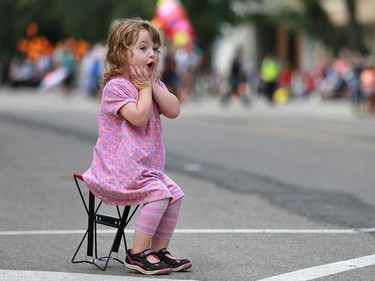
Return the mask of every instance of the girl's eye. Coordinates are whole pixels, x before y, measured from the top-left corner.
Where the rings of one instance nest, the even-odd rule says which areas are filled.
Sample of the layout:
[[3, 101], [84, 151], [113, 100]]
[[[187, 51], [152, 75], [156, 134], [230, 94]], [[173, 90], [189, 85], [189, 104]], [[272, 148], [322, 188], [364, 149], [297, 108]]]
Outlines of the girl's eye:
[[153, 50], [155, 52], [160, 53], [160, 51], [158, 47], [154, 47]]
[[141, 47], [139, 48], [143, 51], [146, 50], [146, 47]]

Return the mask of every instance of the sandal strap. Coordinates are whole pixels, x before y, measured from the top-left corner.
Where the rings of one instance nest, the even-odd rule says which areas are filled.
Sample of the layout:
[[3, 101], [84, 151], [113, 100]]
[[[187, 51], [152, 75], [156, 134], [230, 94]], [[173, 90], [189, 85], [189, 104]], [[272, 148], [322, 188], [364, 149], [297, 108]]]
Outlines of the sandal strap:
[[172, 258], [166, 255], [168, 255], [172, 256], [168, 250], [164, 248], [160, 250], [156, 253], [156, 254], [160, 260], [161, 260], [168, 264], [172, 269], [172, 271], [181, 271], [187, 269], [191, 267], [191, 263], [188, 259], [184, 259]]
[[171, 254], [166, 248], [162, 248], [162, 249], [158, 251], [164, 254], [164, 255], [168, 254], [171, 255]]
[[151, 255], [155, 255], [155, 253], [152, 249], [148, 249], [144, 251], [138, 254], [138, 255], [142, 257], [146, 257]]

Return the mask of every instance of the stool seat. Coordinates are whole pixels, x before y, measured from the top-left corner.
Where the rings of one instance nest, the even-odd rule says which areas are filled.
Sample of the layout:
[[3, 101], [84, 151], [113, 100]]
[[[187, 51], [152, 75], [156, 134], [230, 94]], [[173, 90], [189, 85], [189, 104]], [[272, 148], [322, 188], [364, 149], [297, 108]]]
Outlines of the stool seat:
[[[72, 259], [72, 263], [88, 263], [93, 264], [101, 270], [105, 271], [110, 260], [114, 260], [124, 264], [124, 262], [118, 258], [118, 254], [121, 242], [123, 240], [125, 248], [125, 254], [126, 256], [127, 249], [126, 238], [124, 230], [138, 209], [139, 205], [133, 207], [131, 214], [130, 213], [132, 206], [124, 206], [122, 214], [120, 211], [120, 206], [116, 205], [115, 206], [117, 213], [117, 217], [99, 213], [100, 208], [102, 205], [103, 201], [99, 200], [98, 204], [95, 204], [95, 197], [87, 187], [88, 196], [84, 196], [80, 183], [85, 182], [81, 174], [75, 173], [73, 176], [74, 180], [87, 214], [88, 220], [87, 229]], [[98, 256], [98, 242], [97, 224], [99, 224], [117, 229], [115, 236], [107, 256]], [[82, 260], [77, 260], [76, 258], [79, 251], [80, 251], [85, 240], [87, 240], [86, 258]], [[115, 252], [115, 256], [111, 255]]]

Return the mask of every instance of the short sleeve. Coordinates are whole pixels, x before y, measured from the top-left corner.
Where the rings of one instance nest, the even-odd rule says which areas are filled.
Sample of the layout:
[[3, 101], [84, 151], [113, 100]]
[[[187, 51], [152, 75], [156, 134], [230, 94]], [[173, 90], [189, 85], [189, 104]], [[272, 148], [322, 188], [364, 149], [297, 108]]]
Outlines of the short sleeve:
[[162, 88], [168, 91], [169, 91], [167, 87], [160, 79], [156, 79], [155, 82]]
[[138, 103], [138, 90], [128, 81], [119, 77], [118, 79], [113, 79], [108, 82], [104, 89], [103, 94], [103, 107], [105, 111], [112, 115], [119, 116], [119, 109], [124, 105], [130, 102]]

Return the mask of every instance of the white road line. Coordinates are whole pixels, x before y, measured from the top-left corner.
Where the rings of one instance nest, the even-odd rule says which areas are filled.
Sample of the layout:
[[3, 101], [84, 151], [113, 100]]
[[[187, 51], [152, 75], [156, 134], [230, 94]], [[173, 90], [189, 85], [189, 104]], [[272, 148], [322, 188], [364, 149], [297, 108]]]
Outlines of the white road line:
[[[102, 280], [111, 281], [148, 281], [152, 280], [165, 281], [183, 281], [180, 279], [159, 279], [139, 277], [120, 276], [108, 275], [91, 274], [73, 273], [55, 272], [41, 271], [32, 271], [10, 270], [0, 270], [0, 281], [16, 281], [21, 280], [34, 281], [38, 281], [42, 280], [47, 281], [51, 280], [52, 281], [104, 281]], [[186, 280], [189, 281], [195, 281], [193, 280]]]
[[[355, 228], [351, 229], [176, 229], [175, 232], [177, 234], [350, 234], [371, 233], [375, 233], [375, 228]], [[22, 231], [0, 231], [0, 236], [25, 235], [63, 235], [80, 234], [84, 234], [86, 230], [26, 230]], [[98, 233], [106, 234], [115, 233], [115, 230], [98, 230]], [[132, 233], [135, 231], [132, 229], [126, 229], [124, 233]]]
[[375, 265], [375, 255], [369, 255], [367, 256], [361, 257], [349, 260], [332, 263], [299, 270], [292, 272], [260, 280], [258, 281], [284, 281], [288, 280], [293, 281], [305, 281], [327, 276], [340, 273], [342, 272], [360, 268], [368, 266]]

